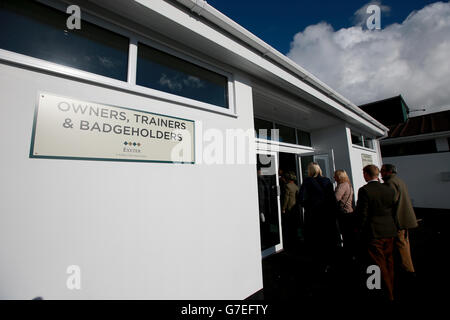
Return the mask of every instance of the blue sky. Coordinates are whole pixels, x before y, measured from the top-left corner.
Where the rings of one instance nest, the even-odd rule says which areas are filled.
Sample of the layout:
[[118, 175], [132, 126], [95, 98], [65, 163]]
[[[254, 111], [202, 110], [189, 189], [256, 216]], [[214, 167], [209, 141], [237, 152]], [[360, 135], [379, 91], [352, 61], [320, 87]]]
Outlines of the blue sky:
[[[253, 1], [219, 0], [207, 0], [208, 3], [272, 46], [283, 54], [287, 54], [290, 48], [290, 44], [295, 34], [303, 30], [308, 26], [324, 21], [332, 25], [335, 30], [352, 26], [354, 13], [370, 1], [350, 0], [345, 1], [327, 0], [312, 0], [308, 1], [290, 0], [263, 0]], [[417, 0], [383, 1], [380, 3], [391, 8], [389, 13], [383, 13], [381, 17], [382, 28], [395, 22], [400, 23], [413, 11], [421, 9], [425, 6], [437, 1]]]
[[[304, 1], [286, 0], [270, 1], [266, 0], [252, 1], [208, 0], [207, 2], [313, 74], [332, 88], [358, 105], [395, 96], [401, 94], [411, 109], [420, 109], [425, 108], [427, 113], [450, 109], [450, 58], [450, 1], [429, 1], [425, 0], [393, 1], [368, 0], [364, 1], [336, 1], [326, 0]], [[381, 30], [367, 30], [364, 23], [370, 15], [365, 12], [368, 4], [377, 4], [381, 9]], [[412, 116], [419, 115], [424, 112], [415, 112]]]

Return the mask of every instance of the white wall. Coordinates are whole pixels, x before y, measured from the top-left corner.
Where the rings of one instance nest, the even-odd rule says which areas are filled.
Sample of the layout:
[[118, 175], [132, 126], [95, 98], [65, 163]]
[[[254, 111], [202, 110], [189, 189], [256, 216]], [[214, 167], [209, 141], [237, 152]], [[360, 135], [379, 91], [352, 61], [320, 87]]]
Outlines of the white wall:
[[373, 162], [376, 166], [381, 166], [379, 146], [378, 141], [374, 141], [375, 149], [360, 148], [352, 145], [351, 136], [351, 129], [346, 126], [344, 122], [341, 124], [316, 131], [311, 133], [311, 137], [313, 145], [316, 151], [323, 152], [333, 149], [335, 161], [335, 170], [344, 169], [348, 174], [353, 184], [355, 192], [355, 201], [357, 198], [357, 193], [360, 187], [366, 184], [362, 172], [362, 154], [366, 154], [372, 156]]
[[450, 152], [445, 152], [441, 153], [425, 154], [399, 157], [384, 157], [382, 162], [396, 165], [398, 172], [398, 176], [406, 183], [414, 207], [430, 208], [450, 209], [450, 181], [443, 181], [441, 173], [446, 172], [450, 172]]
[[[183, 165], [148, 163], [31, 159], [29, 154], [37, 92], [41, 91], [96, 102], [191, 119], [202, 123], [204, 129], [253, 128], [252, 90], [244, 78], [236, 81], [236, 105], [240, 117], [235, 118], [131, 94], [0, 63], [0, 146], [2, 153], [0, 160], [1, 199], [0, 204], [0, 299], [31, 299], [39, 295], [46, 299], [243, 299], [262, 288], [262, 278], [257, 198], [256, 171], [254, 165]], [[66, 288], [66, 268], [70, 265], [81, 266], [82, 289], [71, 291]]]
[[[311, 138], [312, 144], [317, 152], [331, 153], [331, 149], [333, 150], [335, 163], [335, 170], [342, 169], [347, 171], [350, 176], [351, 174], [351, 170], [349, 152], [349, 147], [347, 142], [346, 129], [345, 124], [343, 121], [340, 125], [333, 126], [311, 132]], [[333, 175], [327, 178], [333, 179]]]
[[373, 164], [381, 168], [381, 161], [379, 145], [378, 141], [374, 140], [374, 150], [353, 145], [351, 141], [351, 132], [350, 128], [347, 128], [348, 138], [348, 142], [350, 146], [350, 152], [352, 171], [352, 177], [353, 185], [355, 193], [355, 201], [357, 200], [358, 190], [366, 184], [362, 171], [363, 169], [362, 154], [367, 155], [372, 157]]

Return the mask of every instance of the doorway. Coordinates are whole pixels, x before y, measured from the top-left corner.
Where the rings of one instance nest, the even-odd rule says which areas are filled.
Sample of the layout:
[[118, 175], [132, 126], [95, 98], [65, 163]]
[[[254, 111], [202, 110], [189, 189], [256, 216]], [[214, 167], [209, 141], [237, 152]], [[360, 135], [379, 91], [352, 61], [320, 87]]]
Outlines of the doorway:
[[318, 163], [322, 171], [322, 175], [332, 180], [334, 174], [335, 168], [334, 155], [333, 148], [325, 152], [316, 152], [306, 153], [298, 155], [299, 159], [300, 166], [300, 170], [302, 174], [302, 178], [307, 176], [307, 167], [310, 162], [314, 162]]
[[260, 236], [262, 255], [263, 258], [280, 251], [283, 247], [282, 236], [280, 202], [280, 192], [278, 174], [278, 160], [275, 152], [267, 152], [259, 151], [257, 154], [257, 172], [258, 194], [259, 207], [260, 229]]
[[[297, 203], [297, 195], [294, 199], [289, 199], [289, 194], [292, 194], [292, 190], [297, 190], [297, 194], [300, 187], [300, 177], [301, 173], [299, 169], [298, 154], [293, 153], [278, 152], [279, 163], [278, 178], [279, 178], [280, 192], [281, 220], [283, 240], [283, 247], [285, 251], [297, 249], [303, 239], [303, 235], [301, 227], [301, 210]], [[291, 208], [288, 207], [292, 205], [293, 200], [295, 201], [295, 205]], [[287, 195], [287, 190], [290, 190]], [[292, 184], [289, 187], [288, 184]]]
[[307, 168], [310, 162], [318, 162], [322, 169], [324, 176], [330, 176], [334, 170], [334, 161], [332, 149], [330, 153], [305, 153], [301, 154], [295, 153], [280, 152], [258, 151], [257, 159], [258, 196], [259, 204], [260, 226], [260, 235], [262, 255], [263, 258], [282, 250], [297, 250], [302, 246], [303, 240], [303, 229], [304, 213], [302, 208], [297, 204], [289, 210], [282, 213], [283, 206], [287, 200], [285, 196], [286, 185], [290, 175], [293, 184], [299, 189], [305, 177], [307, 177]]

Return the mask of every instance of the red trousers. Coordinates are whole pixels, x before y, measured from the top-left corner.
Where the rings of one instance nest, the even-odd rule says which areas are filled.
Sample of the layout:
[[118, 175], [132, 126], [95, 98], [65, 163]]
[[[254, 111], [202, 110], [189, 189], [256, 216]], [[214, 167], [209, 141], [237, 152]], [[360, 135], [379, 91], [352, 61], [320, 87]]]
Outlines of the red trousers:
[[394, 238], [382, 238], [380, 239], [374, 239], [369, 242], [368, 249], [369, 256], [374, 264], [378, 265], [380, 269], [382, 278], [389, 300], [394, 300], [393, 290], [394, 284], [394, 260], [393, 256], [394, 242]]

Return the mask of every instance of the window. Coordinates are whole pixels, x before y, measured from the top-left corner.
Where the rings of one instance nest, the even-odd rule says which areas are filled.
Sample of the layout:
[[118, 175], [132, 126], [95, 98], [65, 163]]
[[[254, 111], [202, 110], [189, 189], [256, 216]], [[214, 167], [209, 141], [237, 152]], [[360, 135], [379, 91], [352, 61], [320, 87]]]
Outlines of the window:
[[352, 140], [352, 144], [356, 145], [363, 146], [363, 143], [362, 136], [357, 134], [352, 133], [351, 136]]
[[311, 136], [309, 132], [307, 132], [297, 129], [297, 133], [298, 143], [300, 145], [308, 146], [311, 147], [312, 145], [311, 140]]
[[[302, 130], [265, 120], [254, 118], [256, 137], [258, 138], [270, 140], [275, 140], [275, 137], [272, 136], [271, 130], [275, 129], [278, 130], [278, 137], [277, 141], [287, 143], [294, 144], [311, 147], [312, 146], [310, 133]], [[265, 129], [267, 131], [262, 131]]]
[[302, 173], [302, 177], [308, 177], [308, 165], [312, 162], [314, 162], [314, 156], [302, 156], [300, 157]]
[[370, 149], [374, 149], [374, 146], [373, 139], [354, 132], [351, 133], [352, 144], [355, 145], [356, 145]]
[[161, 51], [139, 43], [138, 45], [137, 74], [136, 83], [143, 86], [192, 99], [225, 108], [228, 108], [228, 81], [227, 77], [216, 73]]
[[373, 139], [368, 138], [363, 136], [363, 146], [370, 149], [374, 149]]
[[254, 118], [256, 137], [259, 138], [264, 139], [271, 140], [271, 131], [273, 128], [273, 124], [272, 122], [256, 118]]
[[381, 153], [383, 157], [389, 157], [404, 156], [422, 154], [432, 153], [436, 153], [437, 151], [435, 140], [426, 140], [422, 141], [417, 141], [413, 142], [384, 145], [381, 146]]
[[123, 81], [127, 81], [129, 40], [125, 37], [85, 21], [81, 21], [81, 29], [66, 30], [66, 21], [68, 17], [66, 13], [33, 1], [17, 0], [0, 0], [0, 20], [3, 26], [0, 30], [0, 48], [82, 70]]
[[281, 142], [295, 144], [297, 143], [296, 138], [296, 130], [297, 129], [282, 125], [276, 123], [275, 126], [276, 129], [280, 129], [279, 130], [278, 136], [279, 134], [278, 141]]

